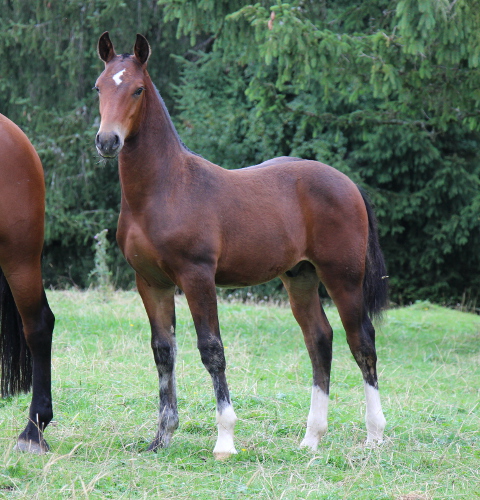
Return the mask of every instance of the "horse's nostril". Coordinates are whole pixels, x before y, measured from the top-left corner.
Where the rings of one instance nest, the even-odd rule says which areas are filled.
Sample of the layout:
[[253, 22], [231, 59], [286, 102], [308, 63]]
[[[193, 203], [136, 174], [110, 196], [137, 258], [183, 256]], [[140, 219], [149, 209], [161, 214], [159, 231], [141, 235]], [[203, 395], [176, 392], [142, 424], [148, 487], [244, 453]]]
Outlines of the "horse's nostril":
[[101, 156], [108, 158], [112, 158], [118, 155], [123, 145], [122, 139], [120, 135], [112, 131], [108, 132], [98, 132], [95, 138], [95, 143], [97, 150]]

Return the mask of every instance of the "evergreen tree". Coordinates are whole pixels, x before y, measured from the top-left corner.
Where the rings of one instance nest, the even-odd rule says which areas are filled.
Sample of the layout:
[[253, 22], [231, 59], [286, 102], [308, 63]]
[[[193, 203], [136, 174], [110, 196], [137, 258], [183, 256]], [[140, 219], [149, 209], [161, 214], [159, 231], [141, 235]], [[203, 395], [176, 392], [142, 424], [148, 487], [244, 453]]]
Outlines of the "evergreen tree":
[[[369, 192], [375, 204], [391, 280], [393, 300], [400, 303], [425, 298], [452, 304], [465, 300], [473, 304], [480, 294], [480, 119], [479, 67], [480, 55], [480, 2], [475, 0], [367, 0], [363, 2], [302, 0], [248, 2], [219, 0], [66, 0], [60, 3], [47, 0], [4, 0], [0, 13], [0, 110], [24, 129], [40, 153], [47, 176], [47, 226], [45, 254], [47, 284], [74, 283], [85, 287], [94, 264], [94, 235], [106, 228], [113, 241], [120, 195], [115, 162], [99, 162], [94, 147], [94, 136], [98, 128], [98, 103], [91, 88], [103, 67], [96, 55], [96, 43], [101, 32], [109, 30], [119, 51], [130, 51], [136, 31], [146, 35], [153, 49], [148, 71], [164, 97], [184, 141], [193, 150], [227, 168], [244, 167], [275, 156], [290, 155], [316, 159], [340, 169]], [[114, 263], [113, 280], [127, 287], [133, 275], [113, 244], [109, 261]]]
[[[245, 5], [225, 16], [221, 1], [200, 2], [202, 9], [191, 12], [183, 1], [170, 2], [160, 1], [168, 9], [170, 18], [182, 19], [180, 34], [207, 33], [216, 40], [210, 52], [184, 65], [183, 80], [177, 91], [185, 131], [195, 149], [205, 145], [210, 156], [234, 168], [278, 155], [292, 155], [321, 160], [343, 171], [368, 190], [375, 203], [391, 279], [393, 300], [401, 303], [420, 298], [455, 303], [466, 299], [474, 303], [480, 292], [480, 221], [479, 102], [480, 12], [478, 2], [415, 1], [318, 2], [301, 0], [287, 3]], [[217, 152], [210, 136], [219, 137]], [[216, 115], [221, 123], [215, 127], [211, 122]], [[223, 21], [212, 22], [218, 11]]]

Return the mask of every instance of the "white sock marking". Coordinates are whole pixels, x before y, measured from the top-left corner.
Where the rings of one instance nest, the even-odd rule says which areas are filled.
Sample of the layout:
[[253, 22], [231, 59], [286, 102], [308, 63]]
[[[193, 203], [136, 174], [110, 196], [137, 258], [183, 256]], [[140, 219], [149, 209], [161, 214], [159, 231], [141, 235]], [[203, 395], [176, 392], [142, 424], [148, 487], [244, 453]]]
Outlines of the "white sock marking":
[[367, 383], [364, 383], [365, 394], [366, 398], [366, 414], [365, 418], [367, 430], [367, 443], [379, 442], [378, 443], [383, 442], [383, 434], [386, 424], [386, 420], [383, 414], [380, 400], [379, 391], [375, 388]]
[[312, 386], [310, 411], [307, 420], [307, 428], [305, 436], [300, 445], [302, 447], [308, 447], [314, 451], [317, 449], [318, 443], [321, 438], [325, 433], [327, 429], [327, 417], [329, 400], [329, 396], [321, 389], [317, 385]]
[[228, 458], [230, 455], [238, 453], [235, 448], [233, 439], [234, 435], [234, 426], [237, 419], [236, 415], [233, 409], [232, 405], [226, 405], [220, 412], [217, 410], [216, 418], [218, 429], [218, 436], [216, 444], [213, 451], [214, 456], [218, 459]]
[[121, 78], [123, 74], [125, 71], [125, 69], [122, 70], [118, 72], [112, 77], [115, 82], [117, 86], [121, 84], [122, 83], [122, 79]]

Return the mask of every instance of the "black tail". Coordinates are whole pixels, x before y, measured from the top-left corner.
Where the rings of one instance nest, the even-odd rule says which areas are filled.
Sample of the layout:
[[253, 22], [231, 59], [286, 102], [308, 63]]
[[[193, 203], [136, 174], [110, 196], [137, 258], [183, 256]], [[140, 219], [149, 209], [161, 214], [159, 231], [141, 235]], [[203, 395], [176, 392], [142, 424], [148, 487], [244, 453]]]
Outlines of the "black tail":
[[2, 398], [22, 392], [28, 392], [32, 384], [32, 363], [30, 351], [26, 343], [23, 331], [22, 322], [11, 291], [8, 283], [0, 268], [0, 348], [1, 370], [1, 392]]
[[379, 242], [377, 220], [370, 203], [365, 193], [360, 189], [367, 211], [369, 224], [369, 232], [366, 262], [366, 268], [363, 285], [364, 302], [366, 310], [371, 319], [376, 318], [381, 319], [382, 311], [387, 307], [388, 301], [388, 279], [386, 267], [382, 251]]

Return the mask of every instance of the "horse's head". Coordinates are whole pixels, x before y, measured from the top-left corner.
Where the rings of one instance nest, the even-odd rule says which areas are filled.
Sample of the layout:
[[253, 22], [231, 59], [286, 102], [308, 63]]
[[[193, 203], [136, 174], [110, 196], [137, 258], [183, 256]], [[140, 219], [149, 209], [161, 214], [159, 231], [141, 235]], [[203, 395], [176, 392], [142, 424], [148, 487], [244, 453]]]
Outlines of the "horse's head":
[[142, 106], [144, 98], [147, 74], [146, 69], [147, 63], [151, 50], [147, 41], [142, 35], [137, 34], [133, 55], [117, 55], [106, 31], [100, 38], [98, 44], [98, 54], [105, 64], [105, 69], [96, 81], [95, 88], [99, 94], [99, 103], [101, 119], [100, 127], [96, 137], [96, 148], [100, 155], [107, 158], [115, 158], [120, 152], [126, 139], [134, 135], [139, 129]]

